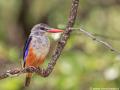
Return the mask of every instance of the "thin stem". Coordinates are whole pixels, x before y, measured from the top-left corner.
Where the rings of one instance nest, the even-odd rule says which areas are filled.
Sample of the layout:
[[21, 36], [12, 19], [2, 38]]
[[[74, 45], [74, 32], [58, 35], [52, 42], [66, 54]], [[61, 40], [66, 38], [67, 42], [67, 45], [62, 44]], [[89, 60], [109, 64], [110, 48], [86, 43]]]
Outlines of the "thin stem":
[[95, 37], [94, 34], [91, 33], [81, 28], [70, 28], [73, 29], [78, 30], [83, 33], [83, 34], [87, 36], [93, 40], [98, 42], [102, 44], [109, 49], [114, 52], [118, 54], [120, 54], [120, 52], [114, 49], [108, 42], [102, 41], [102, 40]]

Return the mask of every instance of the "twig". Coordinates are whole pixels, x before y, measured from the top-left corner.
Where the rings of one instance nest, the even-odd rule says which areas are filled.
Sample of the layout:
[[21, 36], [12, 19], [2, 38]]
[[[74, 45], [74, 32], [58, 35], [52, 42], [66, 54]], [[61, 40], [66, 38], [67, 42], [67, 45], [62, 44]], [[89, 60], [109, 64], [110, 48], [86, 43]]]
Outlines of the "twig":
[[94, 36], [95, 35], [81, 28], [70, 28], [73, 29], [81, 30], [79, 31], [82, 32], [82, 33], [90, 38], [92, 38], [92, 40], [96, 41], [102, 44], [108, 48], [112, 51], [118, 54], [120, 54], [120, 52], [116, 50], [108, 43], [99, 39]]
[[[117, 37], [106, 35], [101, 34], [97, 33], [92, 33], [92, 35], [96, 37], [97, 39], [97, 37], [100, 38], [101, 38], [113, 41], [120, 41], [120, 37]], [[73, 35], [84, 35], [81, 33], [75, 32], [73, 33], [71, 34]]]
[[68, 19], [68, 23], [65, 31], [61, 36], [60, 40], [58, 42], [55, 52], [54, 52], [50, 61], [48, 64], [48, 65], [47, 69], [37, 68], [36, 69], [31, 67], [28, 67], [23, 69], [19, 69], [9, 70], [10, 71], [3, 73], [4, 74], [0, 75], [0, 79], [3, 79], [14, 75], [18, 75], [24, 73], [29, 72], [33, 73], [34, 72], [42, 76], [42, 77], [46, 77], [50, 75], [50, 74], [53, 70], [56, 63], [58, 59], [61, 54], [61, 53], [65, 46], [69, 37], [70, 37], [70, 32], [71, 34], [72, 29], [71, 29], [75, 22], [76, 17], [77, 15], [77, 11], [79, 3], [79, 0], [72, 0], [72, 5], [69, 18]]

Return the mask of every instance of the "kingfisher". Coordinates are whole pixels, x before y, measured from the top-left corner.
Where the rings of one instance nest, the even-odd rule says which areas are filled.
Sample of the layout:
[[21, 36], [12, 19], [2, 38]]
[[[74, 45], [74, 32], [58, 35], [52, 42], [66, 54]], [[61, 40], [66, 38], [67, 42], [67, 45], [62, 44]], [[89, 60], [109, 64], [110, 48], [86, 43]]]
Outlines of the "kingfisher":
[[[23, 51], [23, 65], [24, 69], [26, 67], [31, 67], [31, 66], [36, 68], [43, 64], [44, 61], [49, 51], [50, 47], [50, 42], [48, 36], [47, 32], [48, 33], [58, 33], [63, 32], [63, 30], [57, 29], [52, 28], [45, 24], [41, 23], [36, 25], [32, 28], [32, 29], [30, 34], [25, 44]], [[26, 75], [25, 86], [29, 86], [31, 80], [32, 74], [33, 73], [27, 73]]]

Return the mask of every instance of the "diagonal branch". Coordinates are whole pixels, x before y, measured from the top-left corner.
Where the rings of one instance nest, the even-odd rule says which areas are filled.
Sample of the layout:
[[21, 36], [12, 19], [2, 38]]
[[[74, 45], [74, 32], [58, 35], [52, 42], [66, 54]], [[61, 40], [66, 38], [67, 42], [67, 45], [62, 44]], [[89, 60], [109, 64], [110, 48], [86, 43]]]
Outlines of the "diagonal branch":
[[69, 37], [70, 37], [70, 32], [71, 34], [72, 29], [69, 28], [72, 28], [73, 24], [74, 25], [77, 14], [78, 4], [79, 6], [79, 0], [72, 0], [72, 5], [69, 18], [68, 19], [68, 23], [65, 31], [62, 35], [59, 41], [58, 42], [56, 49], [53, 55], [52, 54], [52, 58], [48, 65], [47, 69], [43, 71], [44, 72], [40, 74], [44, 77], [45, 77], [49, 75], [52, 71], [58, 59], [61, 54], [61, 53], [65, 46]]
[[93, 40], [97, 42], [98, 42], [106, 47], [112, 51], [118, 54], [120, 54], [120, 52], [114, 49], [110, 44], [106, 42], [101, 40], [101, 39], [95, 37], [95, 35], [81, 28], [70, 28], [74, 30], [79, 30], [81, 32], [85, 35], [92, 39]]
[[50, 74], [53, 70], [56, 63], [58, 59], [61, 54], [61, 53], [64, 48], [66, 44], [68, 39], [69, 39], [72, 29], [71, 29], [73, 26], [74, 25], [77, 14], [78, 4], [79, 6], [79, 0], [72, 0], [72, 5], [69, 18], [68, 19], [68, 23], [65, 31], [61, 36], [60, 40], [58, 42], [55, 52], [54, 52], [50, 61], [48, 64], [48, 67], [46, 69], [38, 68], [34, 69], [36, 68], [29, 67], [22, 69], [18, 69], [10, 70], [6, 72], [1, 75], [0, 74], [0, 79], [3, 79], [11, 76], [18, 75], [24, 73], [29, 72], [33, 73], [34, 72], [42, 76], [42, 77], [46, 77], [50, 75]]

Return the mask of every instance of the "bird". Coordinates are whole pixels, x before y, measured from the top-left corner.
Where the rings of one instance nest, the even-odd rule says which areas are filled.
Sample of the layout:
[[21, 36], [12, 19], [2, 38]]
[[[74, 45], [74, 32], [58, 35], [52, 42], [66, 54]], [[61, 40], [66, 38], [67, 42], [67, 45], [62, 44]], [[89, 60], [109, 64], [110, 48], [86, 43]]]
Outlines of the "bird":
[[[24, 68], [29, 67], [34, 67], [36, 68], [43, 64], [43, 62], [45, 61], [45, 57], [46, 58], [50, 48], [50, 41], [48, 37], [49, 34], [46, 33], [62, 33], [63, 31], [64, 30], [56, 29], [52, 28], [47, 25], [48, 24], [41, 23], [39, 24], [38, 24], [34, 26], [33, 27], [31, 30], [31, 32], [24, 46], [23, 53], [23, 66]], [[26, 75], [25, 86], [28, 87], [30, 83], [32, 75], [32, 73], [27, 73]]]

